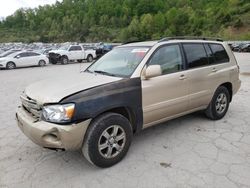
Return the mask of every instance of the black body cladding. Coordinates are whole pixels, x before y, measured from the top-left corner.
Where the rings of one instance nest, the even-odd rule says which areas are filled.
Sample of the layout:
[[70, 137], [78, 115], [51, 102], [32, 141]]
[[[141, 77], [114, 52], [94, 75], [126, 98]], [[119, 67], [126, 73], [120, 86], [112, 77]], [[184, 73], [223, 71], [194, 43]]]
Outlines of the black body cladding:
[[142, 129], [143, 121], [142, 103], [142, 99], [141, 78], [130, 78], [128, 79], [123, 79], [120, 81], [115, 82], [88, 89], [74, 94], [67, 97], [63, 99], [60, 103], [75, 103], [76, 107], [75, 113], [72, 121], [74, 122], [96, 117], [104, 112], [114, 109], [119, 108], [126, 108], [128, 112], [131, 119], [134, 121], [130, 123], [135, 127], [136, 132]]

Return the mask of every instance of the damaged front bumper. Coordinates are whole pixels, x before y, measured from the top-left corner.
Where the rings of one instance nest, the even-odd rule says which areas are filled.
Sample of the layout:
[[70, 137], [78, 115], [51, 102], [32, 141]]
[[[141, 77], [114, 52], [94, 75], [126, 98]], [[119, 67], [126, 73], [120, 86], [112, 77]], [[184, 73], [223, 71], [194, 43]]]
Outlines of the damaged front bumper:
[[80, 123], [67, 125], [59, 125], [43, 121], [38, 121], [31, 116], [21, 105], [17, 110], [16, 117], [17, 123], [22, 132], [35, 143], [43, 147], [48, 148], [54, 149], [77, 150], [81, 148], [83, 143], [85, 133], [90, 123], [91, 119], [89, 119]]

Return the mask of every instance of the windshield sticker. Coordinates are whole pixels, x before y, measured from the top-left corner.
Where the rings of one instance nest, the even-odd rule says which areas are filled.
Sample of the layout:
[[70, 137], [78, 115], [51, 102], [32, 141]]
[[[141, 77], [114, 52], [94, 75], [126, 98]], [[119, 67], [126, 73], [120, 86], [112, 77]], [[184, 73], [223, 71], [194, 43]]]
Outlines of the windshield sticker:
[[130, 52], [133, 53], [145, 53], [150, 49], [146, 48], [141, 48], [139, 49], [134, 49]]

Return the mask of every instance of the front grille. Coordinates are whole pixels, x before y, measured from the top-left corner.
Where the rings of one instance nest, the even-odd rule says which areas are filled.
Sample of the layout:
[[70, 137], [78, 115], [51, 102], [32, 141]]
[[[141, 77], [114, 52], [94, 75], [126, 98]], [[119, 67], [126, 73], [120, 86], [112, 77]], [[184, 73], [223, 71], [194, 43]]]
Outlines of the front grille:
[[26, 111], [30, 113], [33, 117], [37, 119], [41, 118], [41, 108], [37, 103], [36, 101], [28, 97], [23, 94], [22, 93], [21, 98], [22, 105]]
[[52, 52], [48, 54], [48, 56], [50, 63], [54, 64], [58, 62], [60, 59], [60, 55], [55, 53], [52, 53]]

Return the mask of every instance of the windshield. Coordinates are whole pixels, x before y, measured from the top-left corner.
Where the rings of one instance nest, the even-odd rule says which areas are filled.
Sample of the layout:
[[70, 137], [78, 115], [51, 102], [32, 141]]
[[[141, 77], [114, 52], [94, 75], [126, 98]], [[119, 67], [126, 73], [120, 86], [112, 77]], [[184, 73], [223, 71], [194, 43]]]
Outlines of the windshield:
[[87, 70], [89, 72], [94, 72], [107, 75], [121, 77], [128, 77], [132, 75], [138, 65], [142, 60], [145, 56], [149, 49], [149, 47], [120, 47], [114, 49], [105, 55], [100, 59], [90, 66]]
[[67, 45], [60, 47], [59, 50], [68, 50], [69, 46]]

